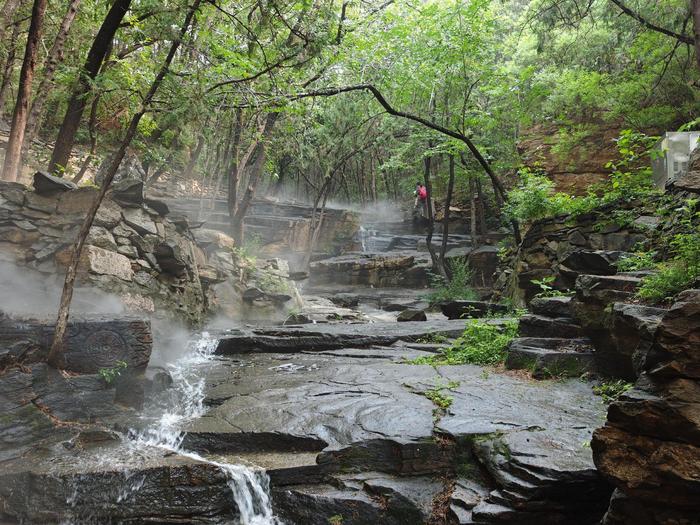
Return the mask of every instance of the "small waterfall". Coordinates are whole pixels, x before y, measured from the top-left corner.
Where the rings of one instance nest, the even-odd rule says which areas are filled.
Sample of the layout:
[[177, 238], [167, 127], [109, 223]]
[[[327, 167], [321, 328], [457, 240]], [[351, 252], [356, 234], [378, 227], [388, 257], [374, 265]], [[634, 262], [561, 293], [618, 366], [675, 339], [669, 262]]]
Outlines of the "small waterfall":
[[360, 226], [360, 228], [358, 232], [358, 236], [361, 244], [362, 252], [366, 253], [368, 252], [372, 252], [376, 250], [376, 245], [375, 241], [377, 234], [377, 230], [370, 227], [366, 228], [364, 226]]
[[274, 515], [272, 511], [269, 488], [269, 479], [264, 470], [256, 470], [245, 466], [215, 462], [182, 448], [183, 434], [180, 429], [183, 422], [203, 415], [207, 411], [203, 404], [205, 392], [205, 380], [198, 369], [212, 359], [218, 340], [204, 332], [198, 340], [190, 342], [190, 350], [180, 359], [168, 366], [173, 382], [164, 399], [156, 400], [149, 411], [160, 413], [153, 424], [136, 435], [135, 444], [160, 447], [190, 458], [212, 464], [220, 468], [227, 475], [229, 487], [240, 512], [240, 525], [284, 525]]

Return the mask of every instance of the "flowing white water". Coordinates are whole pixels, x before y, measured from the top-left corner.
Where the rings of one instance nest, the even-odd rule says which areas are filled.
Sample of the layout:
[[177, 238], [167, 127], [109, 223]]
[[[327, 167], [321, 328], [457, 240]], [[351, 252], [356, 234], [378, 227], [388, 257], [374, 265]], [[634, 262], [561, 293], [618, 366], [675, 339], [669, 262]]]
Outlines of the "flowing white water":
[[377, 235], [377, 230], [370, 228], [366, 228], [361, 225], [358, 234], [361, 244], [362, 252], [366, 253], [375, 251], [376, 249], [375, 239]]
[[269, 492], [269, 479], [264, 470], [250, 468], [246, 466], [215, 462], [182, 448], [182, 443], [184, 435], [181, 430], [182, 424], [189, 420], [202, 416], [206, 411], [204, 404], [205, 380], [201, 372], [202, 366], [212, 360], [217, 344], [217, 340], [204, 331], [198, 340], [190, 342], [190, 349], [184, 356], [168, 366], [168, 370], [173, 380], [173, 384], [167, 392], [167, 399], [161, 401], [154, 407], [160, 414], [153, 424], [138, 434], [135, 441], [137, 445], [155, 446], [166, 449], [199, 461], [203, 461], [217, 466], [227, 475], [229, 487], [240, 514], [239, 525], [284, 525], [273, 514]]

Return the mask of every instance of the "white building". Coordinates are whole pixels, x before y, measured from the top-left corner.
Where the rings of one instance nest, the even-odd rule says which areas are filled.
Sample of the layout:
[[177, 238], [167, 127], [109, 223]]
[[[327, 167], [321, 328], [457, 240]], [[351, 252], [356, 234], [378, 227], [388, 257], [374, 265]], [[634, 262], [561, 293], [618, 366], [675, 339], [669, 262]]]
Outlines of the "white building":
[[666, 132], [656, 146], [659, 149], [665, 153], [652, 161], [654, 183], [657, 188], [663, 189], [670, 183], [675, 181], [681, 176], [687, 172], [689, 157], [694, 148], [698, 146], [700, 141], [700, 131], [694, 131], [690, 132]]

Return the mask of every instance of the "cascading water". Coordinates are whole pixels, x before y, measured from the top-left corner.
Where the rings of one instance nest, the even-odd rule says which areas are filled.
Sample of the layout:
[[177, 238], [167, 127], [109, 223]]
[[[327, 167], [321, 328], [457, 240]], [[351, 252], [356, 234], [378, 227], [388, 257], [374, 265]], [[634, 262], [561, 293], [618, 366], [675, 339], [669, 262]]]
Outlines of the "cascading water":
[[201, 367], [211, 360], [218, 341], [205, 332], [198, 340], [190, 342], [190, 349], [184, 356], [167, 367], [173, 380], [172, 387], [165, 392], [165, 398], [156, 400], [146, 413], [159, 414], [152, 425], [137, 433], [134, 442], [136, 446], [153, 446], [166, 449], [187, 457], [212, 464], [218, 467], [227, 475], [228, 483], [240, 514], [240, 525], [283, 525], [281, 521], [274, 516], [271, 505], [268, 475], [262, 470], [255, 470], [246, 466], [221, 463], [207, 459], [182, 447], [183, 435], [180, 429], [183, 422], [202, 416], [206, 411], [204, 404], [205, 381], [201, 374]]
[[377, 235], [377, 231], [372, 228], [365, 228], [364, 226], [360, 226], [360, 228], [358, 232], [358, 236], [361, 244], [362, 252], [366, 253], [368, 252], [372, 252], [376, 250], [375, 242], [374, 241]]

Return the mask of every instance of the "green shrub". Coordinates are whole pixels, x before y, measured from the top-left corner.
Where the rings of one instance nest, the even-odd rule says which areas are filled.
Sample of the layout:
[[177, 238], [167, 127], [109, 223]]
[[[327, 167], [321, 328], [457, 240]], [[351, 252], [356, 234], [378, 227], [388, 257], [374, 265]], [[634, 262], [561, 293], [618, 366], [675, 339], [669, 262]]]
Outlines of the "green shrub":
[[607, 405], [619, 399], [622, 395], [633, 387], [633, 384], [622, 380], [615, 380], [617, 381], [605, 382], [593, 387], [593, 392], [597, 395], [601, 396], [603, 400]]
[[517, 336], [518, 328], [518, 320], [507, 321], [504, 325], [491, 324], [482, 320], [470, 320], [461, 336], [455, 340], [451, 346], [434, 355], [416, 358], [410, 362], [414, 364], [445, 365], [473, 364], [482, 365], [493, 365], [501, 362], [505, 359], [507, 346]]
[[619, 156], [619, 161], [606, 163], [606, 167], [612, 170], [610, 180], [596, 188], [602, 195], [601, 204], [623, 200], [627, 201], [639, 198], [647, 197], [657, 192], [653, 185], [652, 169], [649, 162], [663, 153], [653, 149], [660, 137], [653, 136], [627, 129], [621, 131], [620, 135], [616, 140]]
[[676, 234], [670, 242], [673, 257], [669, 260], [656, 264], [657, 273], [644, 278], [637, 294], [641, 298], [651, 301], [661, 301], [668, 300], [680, 292], [692, 286], [695, 281], [700, 278], [700, 233]]
[[478, 299], [478, 295], [472, 287], [472, 272], [466, 259], [462, 258], [454, 258], [445, 262], [448, 266], [451, 276], [450, 282], [446, 282], [441, 276], [431, 274], [430, 279], [431, 286], [437, 289], [426, 297], [431, 304], [439, 303], [444, 301], [461, 300], [474, 300]]
[[654, 258], [655, 258], [657, 252], [653, 251], [638, 251], [622, 257], [614, 264], [619, 272], [629, 272], [649, 269], [655, 266]]

